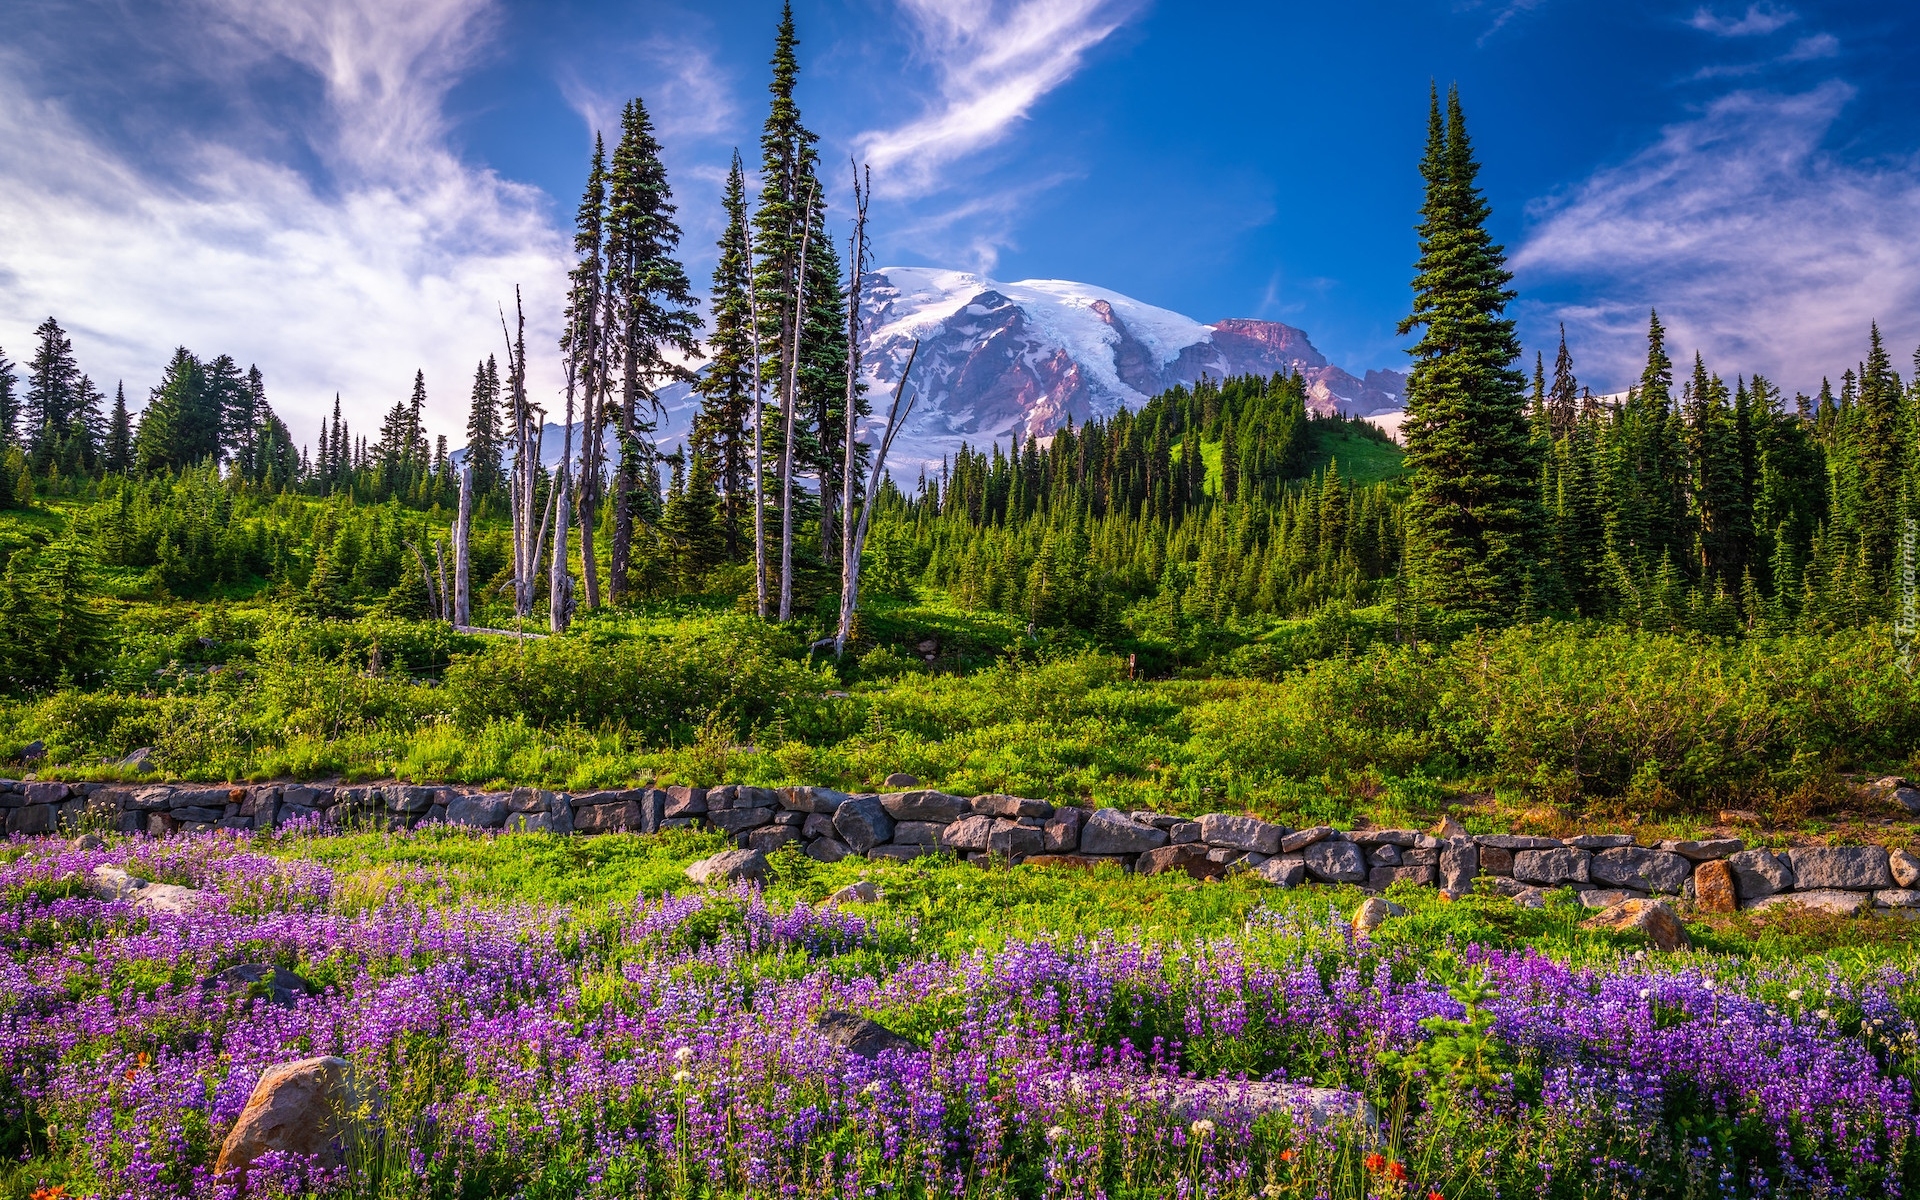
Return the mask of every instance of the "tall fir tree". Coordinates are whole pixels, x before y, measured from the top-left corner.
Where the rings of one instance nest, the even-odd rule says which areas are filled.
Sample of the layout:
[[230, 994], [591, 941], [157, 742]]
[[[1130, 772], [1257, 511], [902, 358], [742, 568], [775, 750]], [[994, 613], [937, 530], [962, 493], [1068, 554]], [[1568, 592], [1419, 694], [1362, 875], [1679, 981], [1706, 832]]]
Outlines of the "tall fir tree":
[[0, 452], [19, 441], [20, 402], [17, 392], [17, 378], [15, 365], [0, 350]]
[[81, 374], [74, 357], [70, 338], [51, 315], [34, 331], [38, 342], [29, 364], [24, 402], [22, 440], [37, 460], [52, 454], [54, 441], [65, 436], [77, 414], [81, 398], [80, 384]]
[[473, 490], [477, 496], [489, 495], [501, 486], [503, 474], [500, 419], [501, 392], [496, 360], [492, 355], [478, 363], [471, 393], [466, 431], [467, 435], [466, 464], [471, 466], [474, 477]]
[[657, 386], [665, 380], [694, 381], [693, 370], [668, 356], [699, 358], [698, 319], [688, 277], [676, 256], [680, 233], [660, 148], [642, 101], [635, 97], [622, 112], [622, 136], [614, 152], [608, 181], [607, 248], [607, 285], [611, 299], [609, 330], [615, 338], [623, 380], [618, 419], [620, 457], [614, 490], [614, 527], [609, 564], [609, 597], [617, 602], [627, 593], [635, 520], [658, 508], [658, 494], [636, 498], [646, 476], [658, 473], [650, 464], [655, 454], [651, 440], [658, 411]]
[[213, 456], [236, 460], [240, 456], [254, 423], [251, 386], [230, 355], [221, 354], [204, 366], [207, 405], [213, 425], [210, 438]]
[[123, 382], [117, 386], [106, 440], [103, 450], [103, 467], [108, 473], [126, 474], [132, 467], [132, 438], [130, 418], [126, 402]]
[[1402, 334], [1421, 329], [1407, 383], [1407, 414], [1403, 424], [1410, 477], [1406, 516], [1407, 571], [1422, 599], [1490, 624], [1525, 616], [1536, 570], [1534, 554], [1542, 528], [1534, 445], [1527, 426], [1523, 375], [1512, 367], [1521, 352], [1512, 321], [1503, 314], [1512, 297], [1502, 246], [1493, 243], [1485, 228], [1490, 210], [1476, 183], [1477, 170], [1456, 88], [1450, 91], [1444, 118], [1437, 93], [1432, 96], [1427, 149], [1421, 170], [1426, 186], [1413, 310], [1400, 326]]
[[720, 239], [712, 286], [711, 311], [712, 331], [708, 340], [709, 366], [696, 387], [702, 397], [697, 433], [714, 457], [722, 500], [721, 522], [728, 559], [738, 561], [742, 554], [751, 518], [752, 484], [751, 424], [759, 418], [754, 409], [753, 353], [747, 255], [747, 207], [743, 165], [736, 150], [722, 199], [727, 222]]
[[1902, 442], [1903, 390], [1875, 321], [1870, 330], [1869, 354], [1859, 376], [1858, 413], [1852, 425], [1851, 449], [1858, 476], [1858, 507], [1852, 522], [1866, 548], [1868, 568], [1876, 580], [1888, 581], [1894, 566], [1905, 463]]
[[161, 383], [153, 389], [134, 436], [136, 466], [144, 472], [179, 470], [195, 465], [218, 453], [218, 418], [201, 363], [184, 347], [177, 347]]
[[569, 292], [561, 348], [567, 364], [569, 387], [579, 391], [583, 400], [580, 469], [572, 492], [580, 538], [583, 596], [587, 609], [597, 608], [601, 602], [595, 535], [601, 494], [611, 370], [608, 322], [609, 294], [606, 283], [607, 162], [603, 138], [596, 132], [587, 183], [576, 216], [574, 246], [576, 262], [569, 274]]

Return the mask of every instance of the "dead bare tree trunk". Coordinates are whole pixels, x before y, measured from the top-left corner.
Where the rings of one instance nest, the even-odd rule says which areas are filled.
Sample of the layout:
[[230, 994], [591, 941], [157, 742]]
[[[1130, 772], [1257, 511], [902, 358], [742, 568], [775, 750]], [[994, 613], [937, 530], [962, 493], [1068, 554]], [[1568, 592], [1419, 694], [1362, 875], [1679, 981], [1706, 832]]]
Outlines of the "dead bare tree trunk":
[[[508, 338], [510, 401], [513, 420], [515, 461], [510, 490], [514, 531], [514, 602], [516, 616], [524, 620], [531, 615], [538, 560], [545, 535], [546, 519], [544, 512], [537, 533], [534, 521], [539, 463], [539, 424], [544, 412], [531, 404], [526, 393], [525, 319], [520, 290], [516, 287], [516, 329]], [[503, 335], [509, 334], [502, 313]]]
[[757, 616], [764, 621], [768, 613], [763, 444], [764, 410], [761, 375], [761, 353], [759, 335], [759, 310], [757, 301], [751, 222], [744, 229], [749, 298], [752, 357], [754, 440], [753, 445], [754, 551]]
[[917, 352], [919, 342], [916, 338], [895, 390], [881, 443], [875, 459], [866, 496], [861, 508], [857, 532], [853, 537], [849, 553], [850, 569], [847, 573], [834, 649], [836, 659], [843, 654], [857, 606], [861, 559], [887, 456], [896, 434], [910, 414], [915, 398], [909, 397], [903, 410], [901, 401]]
[[438, 577], [438, 594], [434, 609], [436, 617], [441, 620], [451, 622], [453, 597], [448, 587], [444, 540], [436, 539], [434, 544], [435, 554], [435, 561]]
[[781, 594], [778, 620], [783, 624], [791, 619], [793, 530], [792, 519], [794, 424], [798, 404], [799, 364], [805, 317], [806, 266], [811, 228], [811, 213], [817, 186], [810, 183], [808, 199], [802, 211], [803, 232], [796, 279], [793, 331], [783, 418], [784, 440], [782, 450], [782, 509]]
[[841, 482], [842, 500], [841, 532], [842, 586], [842, 613], [835, 646], [836, 657], [842, 653], [850, 628], [858, 565], [855, 555], [853, 521], [858, 383], [861, 358], [859, 340], [859, 315], [862, 276], [866, 258], [866, 223], [870, 178], [868, 173], [868, 189], [863, 189], [860, 174], [856, 169], [854, 180], [855, 222], [852, 244], [848, 315], [848, 352], [844, 416], [844, 456]]
[[470, 531], [473, 497], [473, 474], [471, 464], [462, 467], [457, 521], [454, 530], [455, 579], [451, 622], [457, 626], [471, 625], [470, 587]]
[[570, 466], [563, 460], [557, 486], [554, 507], [557, 518], [555, 525], [554, 542], [549, 573], [549, 626], [552, 633], [564, 633], [569, 625], [573, 609], [572, 580], [567, 561], [567, 531], [568, 527]]

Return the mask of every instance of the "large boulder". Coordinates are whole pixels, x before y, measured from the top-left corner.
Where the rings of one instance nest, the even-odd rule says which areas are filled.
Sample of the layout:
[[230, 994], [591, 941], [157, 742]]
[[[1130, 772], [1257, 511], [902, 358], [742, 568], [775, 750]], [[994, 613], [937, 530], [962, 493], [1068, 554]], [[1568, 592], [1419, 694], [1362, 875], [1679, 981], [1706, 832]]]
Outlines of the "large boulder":
[[197, 911], [206, 900], [205, 893], [183, 886], [149, 881], [130, 876], [123, 868], [102, 863], [94, 868], [91, 875], [91, 886], [95, 895], [102, 900], [131, 902], [138, 910], [176, 915], [186, 915]]
[[735, 849], [717, 854], [696, 862], [686, 868], [686, 874], [694, 883], [724, 885], [746, 880], [759, 880], [765, 877], [769, 864], [764, 854], [754, 849]]
[[845, 793], [830, 788], [802, 786], [778, 789], [780, 806], [788, 810], [812, 814], [822, 814], [834, 812], [851, 797]]
[[843, 843], [831, 836], [821, 836], [807, 843], [805, 852], [809, 858], [825, 863], [837, 862], [851, 855], [852, 851]]
[[973, 813], [973, 805], [965, 798], [933, 790], [913, 790], [883, 794], [877, 798], [886, 814], [896, 821], [912, 821], [950, 823]]
[[1163, 830], [1135, 822], [1125, 814], [1115, 809], [1105, 808], [1094, 811], [1081, 829], [1079, 851], [1089, 855], [1115, 855], [1136, 854], [1155, 849], [1167, 843], [1169, 835]]
[[1287, 854], [1297, 853], [1318, 842], [1331, 837], [1335, 831], [1329, 826], [1321, 825], [1291, 832], [1282, 837], [1279, 852]]
[[324, 1167], [339, 1167], [352, 1144], [355, 1102], [349, 1064], [339, 1057], [319, 1056], [272, 1067], [261, 1076], [241, 1114], [223, 1142], [215, 1167], [215, 1175], [233, 1180], [241, 1197], [246, 1194], [245, 1174], [256, 1160], [270, 1152], [311, 1158]]
[[1363, 849], [1356, 844], [1345, 840], [1321, 840], [1307, 846], [1302, 856], [1306, 871], [1317, 881], [1332, 883], [1361, 883], [1369, 877]]
[[994, 818], [989, 836], [987, 849], [992, 853], [1016, 861], [1044, 852], [1044, 834], [1040, 828], [1020, 824], [1016, 819]]
[[1357, 908], [1351, 923], [1354, 933], [1364, 937], [1382, 925], [1390, 917], [1406, 915], [1406, 910], [1398, 905], [1379, 897], [1370, 897]]
[[1888, 851], [1878, 846], [1857, 846], [1853, 847], [1796, 847], [1788, 851], [1797, 890], [1828, 890], [1871, 891], [1892, 888], [1895, 882], [1890, 869]]
[[1512, 877], [1527, 883], [1545, 886], [1557, 886], [1569, 883], [1588, 883], [1591, 858], [1590, 852], [1570, 847], [1520, 850], [1514, 854]]
[[1692, 872], [1692, 864], [1687, 858], [1675, 852], [1631, 846], [1602, 849], [1594, 854], [1589, 865], [1590, 880], [1594, 883], [1649, 892], [1679, 894]]
[[878, 798], [870, 796], [857, 796], [840, 805], [834, 812], [834, 827], [841, 840], [857, 853], [864, 854], [875, 846], [890, 841], [894, 830], [895, 820]]
[[1280, 853], [1281, 841], [1288, 831], [1284, 828], [1252, 817], [1218, 813], [1211, 813], [1198, 817], [1199, 839], [1209, 845], [1229, 848], [1272, 856]]
[[1306, 865], [1303, 857], [1296, 855], [1284, 855], [1271, 858], [1253, 868], [1253, 872], [1268, 883], [1283, 887], [1297, 886], [1304, 882], [1306, 874]]
[[741, 833], [771, 823], [776, 810], [769, 807], [753, 807], [749, 808], [732, 808], [720, 811], [708, 811], [704, 818], [710, 825], [729, 833]]
[[870, 1019], [842, 1011], [828, 1011], [816, 1015], [813, 1026], [828, 1042], [853, 1056], [870, 1059], [888, 1051], [913, 1052], [919, 1049], [914, 1043]]
[[1628, 899], [1612, 905], [1588, 920], [1590, 926], [1617, 931], [1637, 931], [1646, 934], [1656, 948], [1666, 953], [1686, 948], [1690, 943], [1683, 924], [1674, 910], [1664, 901], [1648, 899]]
[[1135, 865], [1136, 874], [1153, 875], [1165, 872], [1182, 872], [1196, 879], [1217, 878], [1225, 874], [1226, 865], [1210, 860], [1208, 847], [1198, 842], [1164, 846], [1141, 853]]
[[[892, 840], [895, 844], [902, 845], [937, 847], [941, 844], [942, 835], [949, 826], [943, 823], [898, 820], [893, 828]], [[1034, 831], [1037, 837], [1039, 831]]]
[[499, 828], [504, 825], [509, 814], [510, 796], [506, 793], [474, 793], [457, 797], [448, 804], [446, 819], [447, 823], [478, 828]]
[[1793, 870], [1786, 856], [1767, 849], [1753, 849], [1732, 854], [1725, 861], [1733, 873], [1739, 898], [1742, 904], [1749, 905], [1794, 886], [1795, 880]]

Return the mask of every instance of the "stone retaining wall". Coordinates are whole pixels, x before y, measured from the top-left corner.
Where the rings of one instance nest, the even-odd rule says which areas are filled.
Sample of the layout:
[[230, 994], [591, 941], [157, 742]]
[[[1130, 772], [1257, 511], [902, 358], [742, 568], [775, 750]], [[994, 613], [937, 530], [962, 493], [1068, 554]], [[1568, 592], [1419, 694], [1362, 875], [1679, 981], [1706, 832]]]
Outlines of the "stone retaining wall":
[[726, 832], [741, 847], [769, 852], [791, 842], [820, 862], [856, 856], [905, 860], [931, 854], [1081, 868], [1110, 863], [1145, 875], [1177, 870], [1199, 879], [1250, 870], [1273, 884], [1350, 883], [1376, 891], [1402, 881], [1464, 895], [1484, 876], [1488, 888], [1534, 905], [1547, 890], [1570, 885], [1589, 907], [1602, 908], [1625, 898], [1683, 896], [1704, 911], [1730, 911], [1792, 903], [1851, 913], [1870, 907], [1920, 909], [1920, 856], [1876, 846], [1748, 849], [1735, 837], [1637, 846], [1628, 834], [1597, 834], [1564, 839], [1510, 835], [1436, 835], [1410, 830], [1293, 829], [1245, 816], [1215, 813], [1192, 818], [1142, 811], [1088, 810], [1006, 795], [962, 797], [927, 789], [856, 795], [818, 787], [651, 787], [571, 793], [524, 787], [492, 793], [454, 786], [278, 784], [222, 786], [0, 780], [0, 803], [8, 834], [50, 834], [88, 826], [150, 836], [215, 829], [267, 829], [299, 819], [401, 828], [434, 821], [475, 828], [591, 834], [706, 827]]

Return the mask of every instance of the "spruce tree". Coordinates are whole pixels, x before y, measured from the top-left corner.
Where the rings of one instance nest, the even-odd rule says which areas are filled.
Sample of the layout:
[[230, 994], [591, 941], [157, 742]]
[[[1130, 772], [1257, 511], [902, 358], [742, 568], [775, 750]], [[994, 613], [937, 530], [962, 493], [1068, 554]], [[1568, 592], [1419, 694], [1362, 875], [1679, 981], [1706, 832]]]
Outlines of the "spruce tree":
[[1565, 438], [1572, 431], [1577, 410], [1578, 382], [1574, 374], [1572, 359], [1567, 345], [1564, 324], [1560, 325], [1558, 348], [1551, 385], [1546, 393], [1546, 406], [1549, 412], [1553, 438]]
[[675, 256], [680, 236], [665, 169], [649, 117], [639, 97], [623, 109], [621, 139], [614, 152], [608, 182], [607, 247], [607, 284], [610, 294], [610, 333], [614, 336], [622, 373], [622, 397], [618, 418], [620, 458], [614, 491], [615, 523], [609, 565], [609, 594], [616, 602], [625, 595], [635, 519], [645, 507], [657, 508], [658, 500], [635, 499], [655, 452], [649, 439], [659, 407], [655, 388], [664, 380], [694, 381], [692, 369], [667, 357], [675, 351], [684, 358], [700, 357], [694, 299], [684, 268]]
[[247, 378], [229, 355], [221, 354], [205, 366], [207, 416], [213, 421], [212, 449], [196, 456], [194, 461], [213, 455], [237, 462], [244, 456], [246, 441], [250, 435], [254, 422], [252, 389]]
[[103, 454], [103, 467], [109, 473], [126, 474], [132, 467], [132, 438], [129, 413], [127, 408], [123, 383], [116, 386], [116, 393]]
[[464, 460], [473, 470], [475, 495], [489, 495], [500, 486], [503, 472], [501, 451], [500, 408], [500, 387], [496, 360], [490, 356], [478, 364], [472, 389], [466, 430], [467, 446]]
[[1866, 547], [1868, 567], [1875, 579], [1888, 580], [1894, 563], [1902, 492], [1902, 385], [1891, 364], [1876, 322], [1871, 326], [1869, 354], [1859, 377], [1858, 415], [1852, 427], [1851, 450], [1858, 474], [1858, 508], [1853, 520]]
[[136, 466], [143, 472], [178, 470], [198, 463], [210, 453], [217, 453], [218, 424], [207, 390], [207, 382], [200, 362], [184, 347], [177, 347], [161, 384], [155, 387], [140, 420], [134, 438]]
[[719, 242], [711, 296], [712, 332], [707, 342], [710, 365], [695, 388], [702, 396], [698, 433], [714, 455], [723, 501], [722, 525], [728, 558], [739, 561], [750, 518], [752, 491], [751, 423], [758, 418], [754, 412], [753, 354], [747, 254], [747, 210], [743, 165], [736, 151], [722, 200], [727, 222]]
[[580, 537], [583, 601], [590, 610], [601, 605], [595, 537], [602, 481], [611, 372], [606, 273], [607, 164], [603, 138], [597, 131], [586, 187], [576, 213], [574, 248], [577, 262], [569, 274], [569, 293], [561, 347], [568, 369], [570, 414], [574, 387], [583, 394], [582, 435], [578, 477], [572, 489]]
[[78, 410], [80, 399], [80, 372], [73, 355], [71, 341], [51, 315], [34, 331], [39, 341], [29, 365], [23, 416], [22, 439], [31, 455], [39, 462], [53, 452], [53, 440], [65, 436]]
[[19, 437], [18, 425], [20, 416], [19, 399], [16, 391], [17, 381], [14, 364], [0, 350], [0, 452], [4, 452], [8, 446], [17, 444]]
[[1537, 467], [1525, 415], [1524, 378], [1512, 365], [1521, 352], [1512, 322], [1503, 315], [1512, 297], [1503, 249], [1491, 241], [1485, 226], [1491, 210], [1476, 185], [1477, 170], [1456, 88], [1450, 91], [1444, 120], [1436, 91], [1431, 101], [1427, 152], [1420, 169], [1426, 184], [1413, 310], [1399, 331], [1422, 330], [1407, 383], [1407, 415], [1403, 425], [1410, 475], [1406, 517], [1408, 572], [1420, 598], [1490, 624], [1523, 617], [1536, 566], [1533, 556], [1543, 524], [1535, 486]]

